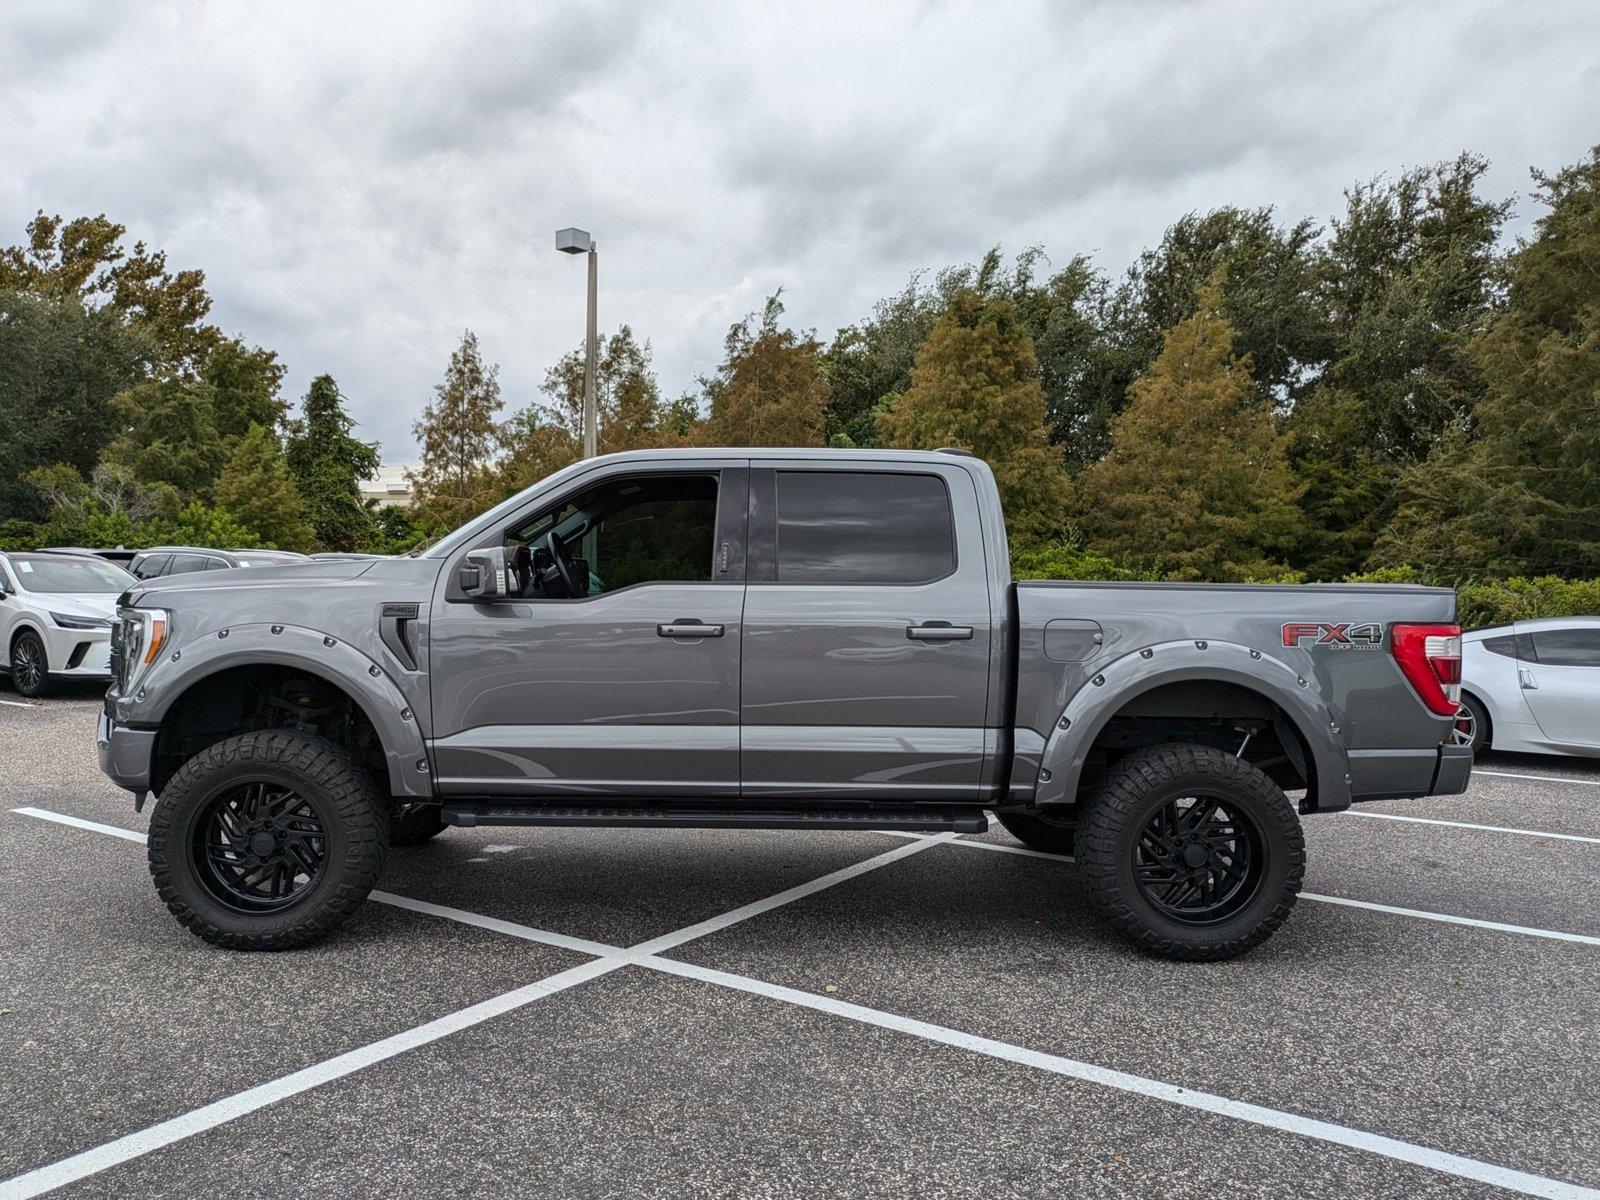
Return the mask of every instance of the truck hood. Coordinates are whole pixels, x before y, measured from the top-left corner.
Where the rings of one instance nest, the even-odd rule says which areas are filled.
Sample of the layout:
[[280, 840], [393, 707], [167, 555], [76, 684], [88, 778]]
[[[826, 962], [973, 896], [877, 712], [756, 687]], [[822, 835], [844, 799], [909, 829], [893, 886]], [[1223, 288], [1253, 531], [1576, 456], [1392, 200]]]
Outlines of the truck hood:
[[220, 619], [284, 619], [289, 623], [300, 623], [338, 595], [348, 595], [350, 587], [381, 590], [384, 599], [426, 599], [443, 564], [434, 559], [393, 559], [314, 561], [275, 567], [256, 567], [184, 574], [143, 582], [127, 591], [125, 601], [143, 607], [206, 611]]

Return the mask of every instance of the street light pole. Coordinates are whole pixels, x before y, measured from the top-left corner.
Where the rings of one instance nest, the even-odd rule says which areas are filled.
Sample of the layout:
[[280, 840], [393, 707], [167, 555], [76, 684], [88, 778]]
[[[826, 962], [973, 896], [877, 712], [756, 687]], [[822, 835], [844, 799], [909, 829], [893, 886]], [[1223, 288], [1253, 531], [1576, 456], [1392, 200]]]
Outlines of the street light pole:
[[587, 256], [587, 315], [583, 453], [585, 458], [594, 457], [597, 452], [597, 400], [596, 396], [597, 376], [597, 250], [592, 241]]
[[583, 415], [583, 458], [593, 457], [597, 452], [597, 401], [596, 397], [597, 377], [597, 245], [588, 232], [575, 228], [567, 228], [556, 232], [556, 244], [558, 251], [573, 254], [586, 253], [588, 261], [587, 282], [587, 310]]

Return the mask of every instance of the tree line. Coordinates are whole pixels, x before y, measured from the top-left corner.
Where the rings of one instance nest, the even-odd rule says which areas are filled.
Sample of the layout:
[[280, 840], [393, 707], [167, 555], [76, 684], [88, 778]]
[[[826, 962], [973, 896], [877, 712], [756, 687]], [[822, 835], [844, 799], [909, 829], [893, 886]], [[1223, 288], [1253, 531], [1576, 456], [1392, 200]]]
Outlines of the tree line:
[[[1484, 159], [1470, 155], [1350, 187], [1342, 210], [1326, 221], [1286, 220], [1269, 207], [1184, 215], [1116, 278], [1082, 255], [1054, 263], [1041, 246], [919, 275], [828, 341], [785, 323], [781, 292], [728, 331], [719, 367], [675, 399], [660, 393], [647, 343], [626, 324], [602, 340], [598, 376], [601, 451], [658, 446], [966, 447], [989, 461], [1003, 489], [1018, 572], [1056, 577], [1203, 580], [1412, 579], [1471, 586], [1541, 577], [1571, 581], [1600, 576], [1600, 148], [1576, 164], [1534, 176], [1535, 219], [1526, 238], [1505, 244], [1512, 202], [1483, 194]], [[334, 380], [319, 376], [296, 410], [281, 400], [278, 358], [214, 328], [201, 273], [178, 270], [103, 217], [66, 222], [40, 214], [23, 245], [0, 251], [0, 459], [0, 538], [101, 541], [154, 529], [186, 540], [395, 551], [435, 535], [579, 457], [583, 358], [577, 349], [550, 367], [535, 398], [508, 412], [494, 365], [467, 331], [414, 427], [422, 456], [409, 513], [362, 507], [355, 482], [377, 466], [376, 448], [358, 439]], [[1518, 591], [1516, 582], [1498, 591], [1540, 608], [1581, 603], [1548, 583]]]

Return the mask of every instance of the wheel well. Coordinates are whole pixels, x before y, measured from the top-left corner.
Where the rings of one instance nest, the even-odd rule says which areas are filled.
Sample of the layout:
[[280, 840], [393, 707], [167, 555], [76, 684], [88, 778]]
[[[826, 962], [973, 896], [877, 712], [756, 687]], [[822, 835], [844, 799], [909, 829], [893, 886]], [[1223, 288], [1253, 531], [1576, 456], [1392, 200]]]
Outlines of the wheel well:
[[40, 641], [42, 646], [44, 639], [42, 633], [33, 625], [24, 621], [19, 621], [7, 644], [7, 662], [11, 659], [16, 644], [25, 633], [33, 633]]
[[307, 670], [278, 665], [259, 664], [231, 668], [195, 682], [168, 710], [157, 734], [152, 760], [151, 787], [159, 796], [167, 781], [183, 763], [207, 747], [241, 733], [278, 728], [319, 735], [345, 747], [355, 760], [365, 765], [381, 793], [388, 795], [389, 783], [382, 743], [370, 719], [348, 692], [331, 680]]
[[1241, 685], [1215, 680], [1190, 680], [1164, 684], [1127, 701], [1100, 731], [1090, 749], [1078, 786], [1079, 800], [1100, 782], [1106, 770], [1130, 752], [1161, 743], [1186, 742], [1215, 747], [1249, 761], [1285, 790], [1307, 789], [1307, 804], [1315, 804], [1317, 771], [1307, 743], [1286, 711], [1267, 696]]

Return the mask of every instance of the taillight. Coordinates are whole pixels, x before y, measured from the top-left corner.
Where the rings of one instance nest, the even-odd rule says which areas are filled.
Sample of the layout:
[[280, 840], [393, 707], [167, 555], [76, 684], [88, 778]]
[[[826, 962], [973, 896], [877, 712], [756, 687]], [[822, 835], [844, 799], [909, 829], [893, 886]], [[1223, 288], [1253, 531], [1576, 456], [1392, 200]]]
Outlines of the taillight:
[[1392, 652], [1404, 675], [1430, 710], [1440, 716], [1454, 716], [1460, 707], [1461, 659], [1461, 631], [1458, 625], [1395, 624], [1392, 628]]

